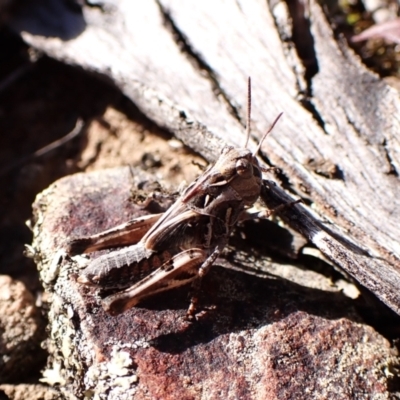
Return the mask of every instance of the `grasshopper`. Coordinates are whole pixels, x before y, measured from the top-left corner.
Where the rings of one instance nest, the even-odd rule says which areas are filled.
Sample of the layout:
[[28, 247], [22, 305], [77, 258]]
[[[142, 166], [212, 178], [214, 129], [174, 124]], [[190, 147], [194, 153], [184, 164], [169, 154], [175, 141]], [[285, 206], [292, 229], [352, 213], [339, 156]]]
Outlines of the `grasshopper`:
[[[262, 138], [255, 152], [251, 152], [247, 147], [250, 134], [251, 86], [249, 77], [248, 86], [247, 125], [247, 137], [245, 147], [241, 148], [230, 146], [223, 147], [219, 159], [187, 187], [171, 207], [164, 213], [137, 218], [127, 223], [90, 237], [72, 240], [67, 248], [70, 254], [87, 253], [108, 247], [129, 245], [121, 249], [102, 255], [90, 262], [86, 268], [78, 278], [78, 282], [87, 285], [94, 285], [103, 291], [112, 292], [102, 299], [102, 307], [112, 315], [117, 315], [135, 306], [141, 301], [155, 294], [181, 286], [191, 282], [195, 293], [200, 289], [201, 281], [224, 248], [233, 229], [238, 221], [249, 218], [247, 211], [259, 198], [262, 185], [262, 172], [266, 172], [270, 169], [263, 168], [256, 157], [263, 141], [276, 124], [281, 114], [276, 119]], [[197, 304], [197, 296], [193, 295], [187, 314], [188, 319], [193, 319]], [[256, 217], [267, 217], [282, 208], [297, 202], [293, 202], [256, 215]]]

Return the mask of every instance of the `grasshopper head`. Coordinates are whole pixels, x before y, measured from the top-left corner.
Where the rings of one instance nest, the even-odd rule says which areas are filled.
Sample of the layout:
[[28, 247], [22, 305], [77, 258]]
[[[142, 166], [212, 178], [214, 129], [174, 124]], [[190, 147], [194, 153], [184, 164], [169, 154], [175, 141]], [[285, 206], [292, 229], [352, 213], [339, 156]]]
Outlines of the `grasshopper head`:
[[226, 146], [222, 149], [221, 156], [216, 163], [210, 170], [210, 176], [209, 185], [212, 187], [219, 187], [227, 185], [233, 190], [237, 199], [243, 202], [244, 206], [251, 206], [256, 201], [260, 194], [262, 181], [262, 172], [259, 164], [257, 158], [253, 155], [251, 151], [245, 148], [237, 148], [230, 146]]
[[[222, 150], [217, 162], [206, 171], [194, 182], [187, 188], [182, 197], [182, 202], [188, 204], [200, 214], [215, 216], [225, 220], [230, 219], [232, 224], [236, 221], [240, 214], [245, 208], [253, 205], [259, 197], [262, 185], [262, 172], [267, 170], [258, 163], [257, 155], [262, 143], [266, 137], [272, 130], [282, 114], [279, 114], [269, 129], [263, 136], [254, 152], [252, 152], [246, 147], [250, 137], [251, 107], [251, 83], [249, 77], [248, 84], [247, 131], [246, 143], [244, 147], [225, 146]], [[234, 209], [234, 217], [228, 218], [226, 213], [231, 213]]]
[[230, 146], [225, 146], [221, 152], [221, 157], [191, 185], [186, 189], [182, 199], [184, 203], [191, 203], [197, 207], [204, 210], [207, 206], [215, 212], [222, 207], [235, 207], [239, 213], [244, 207], [253, 205], [260, 195], [262, 182], [262, 170], [257, 159], [249, 149]]
[[[260, 141], [256, 149], [253, 153], [247, 148], [238, 148], [231, 146], [226, 146], [222, 149], [221, 156], [215, 164], [209, 171], [209, 178], [208, 183], [210, 187], [220, 187], [228, 185], [237, 200], [241, 201], [243, 206], [250, 206], [254, 204], [260, 195], [262, 182], [262, 171], [267, 171], [259, 163], [257, 156], [262, 143], [266, 137], [272, 130], [282, 114], [281, 112], [275, 120], [269, 129], [264, 135]], [[246, 146], [250, 135], [250, 103], [248, 109], [248, 122]], [[250, 102], [250, 86], [249, 88], [249, 104]]]
[[248, 84], [247, 121], [247, 134], [246, 143], [244, 148], [237, 148], [230, 146], [225, 146], [221, 152], [221, 156], [216, 163], [210, 170], [210, 174], [211, 178], [209, 182], [210, 186], [219, 186], [228, 185], [236, 198], [240, 201], [244, 207], [253, 205], [260, 195], [262, 182], [262, 172], [266, 169], [261, 167], [258, 161], [257, 156], [263, 141], [272, 130], [283, 113], [279, 114], [269, 129], [262, 137], [255, 151], [252, 153], [247, 147], [250, 136], [251, 116], [251, 81], [249, 77]]

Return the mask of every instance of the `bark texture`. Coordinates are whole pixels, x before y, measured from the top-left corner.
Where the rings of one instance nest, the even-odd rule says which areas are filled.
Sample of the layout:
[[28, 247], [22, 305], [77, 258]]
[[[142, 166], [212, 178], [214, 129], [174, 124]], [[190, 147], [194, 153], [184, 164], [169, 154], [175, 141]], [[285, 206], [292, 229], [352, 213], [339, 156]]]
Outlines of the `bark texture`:
[[104, 2], [103, 7], [85, 7], [81, 10], [66, 10], [59, 26], [42, 24], [39, 28], [32, 23], [33, 12], [15, 19], [14, 26], [28, 43], [54, 58], [99, 74], [111, 80], [152, 120], [169, 130], [186, 144], [210, 161], [216, 158], [223, 143], [243, 145], [247, 76], [251, 76], [253, 83], [253, 135], [257, 140], [280, 111], [285, 111], [284, 119], [262, 147], [266, 162], [281, 169], [287, 187], [307, 202], [312, 227], [301, 217], [297, 228], [330, 258], [348, 272], [394, 310], [400, 314], [399, 230], [400, 226], [400, 189], [398, 172], [400, 167], [399, 118], [399, 93], [366, 69], [343, 41], [336, 40], [319, 5], [312, 0], [303, 9], [290, 7], [284, 2], [211, 2], [161, 1], [134, 2], [121, 0], [113, 3]]

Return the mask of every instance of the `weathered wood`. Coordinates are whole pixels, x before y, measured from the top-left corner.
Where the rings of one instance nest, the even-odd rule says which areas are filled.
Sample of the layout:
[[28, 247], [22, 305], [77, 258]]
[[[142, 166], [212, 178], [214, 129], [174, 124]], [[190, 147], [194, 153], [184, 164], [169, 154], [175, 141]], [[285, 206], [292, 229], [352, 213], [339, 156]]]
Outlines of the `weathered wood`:
[[[343, 42], [336, 42], [319, 6], [311, 1], [308, 21], [318, 70], [307, 84], [303, 67], [292, 42], [283, 41], [285, 34], [289, 40], [293, 29], [286, 4], [282, 2], [269, 5], [261, 1], [243, 2], [206, 2], [197, 3], [181, 1], [133, 2], [120, 0], [113, 11], [84, 7], [83, 15], [87, 25], [81, 34], [66, 42], [56, 38], [36, 36], [25, 31], [21, 34], [27, 42], [58, 59], [107, 76], [126, 93], [145, 114], [162, 126], [170, 130], [192, 148], [210, 160], [215, 159], [223, 139], [235, 144], [243, 143], [243, 124], [247, 74], [253, 79], [253, 133], [258, 139], [278, 111], [286, 112], [282, 121], [263, 147], [270, 163], [281, 168], [292, 190], [310, 202], [315, 213], [313, 219], [323, 221], [337, 233], [329, 236], [329, 246], [304, 225], [301, 229], [322, 251], [372, 291], [394, 310], [400, 314], [399, 231], [400, 227], [399, 142], [398, 93], [365, 68]], [[314, 110], [314, 115], [304, 108], [302, 94], [308, 90], [312, 95], [307, 100]], [[351, 242], [362, 250], [360, 255], [340, 246], [340, 242]], [[315, 164], [328, 166], [328, 172], [315, 168]]]
[[[243, 124], [247, 75], [253, 79], [253, 134], [259, 138], [272, 119], [281, 111], [285, 112], [284, 118], [263, 148], [270, 163], [281, 168], [292, 190], [307, 200], [318, 214], [313, 217], [316, 222], [320, 219], [337, 233], [333, 236], [329, 234], [329, 246], [304, 225], [301, 229], [324, 253], [371, 290], [395, 311], [400, 313], [400, 273], [399, 269], [400, 189], [398, 174], [400, 166], [399, 120], [397, 116], [400, 106], [397, 92], [365, 68], [344, 43], [336, 41], [319, 6], [310, 1], [308, 21], [318, 70], [306, 84], [305, 71], [289, 39], [293, 29], [287, 5], [282, 2], [270, 4], [261, 1], [241, 2], [188, 2], [184, 1], [134, 2], [120, 0], [114, 10], [83, 7], [83, 16], [87, 24], [80, 34], [66, 42], [58, 38], [37, 36], [25, 31], [21, 35], [29, 43], [53, 57], [109, 77], [152, 119], [210, 160], [215, 159], [222, 140], [237, 144], [243, 143]], [[312, 93], [307, 100], [315, 112], [311, 114], [303, 105], [302, 92]], [[360, 255], [340, 246], [344, 242], [350, 242], [362, 250]], [[327, 173], [315, 167], [315, 163], [330, 166]]]

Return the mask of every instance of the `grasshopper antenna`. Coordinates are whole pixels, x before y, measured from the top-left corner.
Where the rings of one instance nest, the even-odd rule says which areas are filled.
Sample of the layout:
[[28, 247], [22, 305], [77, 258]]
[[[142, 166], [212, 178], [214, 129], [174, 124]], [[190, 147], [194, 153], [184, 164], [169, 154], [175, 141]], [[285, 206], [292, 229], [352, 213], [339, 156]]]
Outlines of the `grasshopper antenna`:
[[252, 78], [248, 77], [248, 82], [247, 101], [247, 112], [246, 131], [246, 140], [244, 148], [245, 147], [246, 149], [249, 141], [251, 128], [251, 79]]
[[256, 149], [253, 154], [253, 157], [256, 157], [260, 149], [263, 142], [268, 135], [273, 129], [276, 124], [282, 115], [283, 113], [282, 111], [276, 118], [270, 127], [267, 131], [263, 136], [259, 142], [259, 143]]

